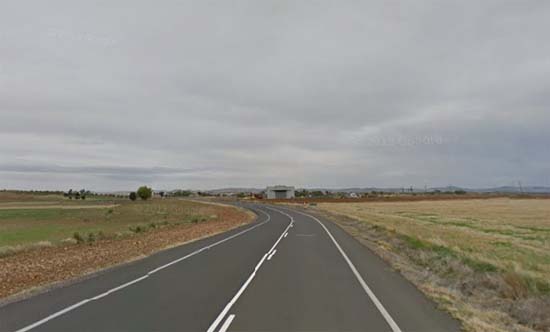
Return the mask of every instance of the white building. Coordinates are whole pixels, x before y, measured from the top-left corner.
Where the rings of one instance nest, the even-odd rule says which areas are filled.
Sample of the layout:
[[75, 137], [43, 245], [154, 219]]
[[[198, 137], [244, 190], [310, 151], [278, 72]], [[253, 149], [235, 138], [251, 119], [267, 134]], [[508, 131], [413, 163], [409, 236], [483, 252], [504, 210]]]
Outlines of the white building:
[[266, 191], [266, 195], [267, 199], [291, 199], [295, 197], [295, 188], [291, 186], [286, 186], [279, 185], [275, 186], [267, 187]]

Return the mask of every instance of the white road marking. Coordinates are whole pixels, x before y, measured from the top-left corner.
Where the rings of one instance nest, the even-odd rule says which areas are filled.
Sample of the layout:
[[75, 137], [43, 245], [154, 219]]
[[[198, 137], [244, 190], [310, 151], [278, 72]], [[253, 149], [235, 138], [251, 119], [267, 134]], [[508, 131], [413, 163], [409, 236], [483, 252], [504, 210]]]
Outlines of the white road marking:
[[309, 214], [294, 210], [290, 210], [296, 213], [309, 217], [318, 222], [326, 232], [341, 254], [344, 258], [348, 265], [363, 288], [371, 300], [375, 305], [386, 321], [392, 330], [394, 332], [401, 332], [401, 330], [393, 319], [373, 292], [366, 283], [354, 265], [343, 250], [330, 232], [324, 224], [317, 218]]
[[55, 314], [49, 316], [26, 327], [19, 330], [17, 331], [19, 332], [23, 332], [28, 331], [36, 327], [41, 325], [50, 320], [62, 315], [83, 305], [90, 301], [89, 299], [86, 299], [55, 313]]
[[64, 314], [73, 310], [89, 302], [98, 300], [110, 294], [146, 279], [153, 274], [172, 265], [182, 261], [199, 253], [205, 250], [216, 246], [236, 237], [246, 233], [270, 221], [272, 216], [260, 209], [256, 209], [266, 215], [267, 219], [260, 223], [212, 244], [197, 250], [185, 256], [164, 265], [149, 272], [145, 275], [111, 289], [101, 294], [81, 301], [75, 304], [65, 308], [38, 321], [15, 331], [16, 332], [26, 332]]
[[143, 280], [149, 277], [149, 275], [146, 275], [129, 282], [114, 288], [97, 296], [91, 298], [88, 300], [97, 300], [106, 296], [112, 293], [127, 287], [138, 282]]
[[233, 313], [231, 316], [230, 314], [220, 329], [219, 332], [226, 332], [234, 318], [235, 318], [235, 316]]
[[286, 233], [285, 233], [284, 237], [286, 238], [288, 236], [288, 232]]
[[272, 253], [268, 256], [267, 260], [269, 260], [274, 256], [277, 251], [276, 248], [275, 250], [271, 252]]
[[234, 296], [224, 308], [211, 325], [207, 331], [208, 332], [214, 332], [221, 321], [225, 317], [228, 312], [245, 290], [254, 278], [257, 272], [268, 256], [272, 252], [273, 252], [278, 244], [282, 239], [284, 235], [289, 229], [293, 225], [294, 221], [293, 217], [281, 211], [267, 207], [266, 208], [277, 211], [280, 213], [285, 215], [290, 218], [290, 222], [283, 232], [281, 234], [275, 243], [270, 249], [267, 253], [265, 253], [259, 262], [254, 269], [252, 273], [249, 277]]

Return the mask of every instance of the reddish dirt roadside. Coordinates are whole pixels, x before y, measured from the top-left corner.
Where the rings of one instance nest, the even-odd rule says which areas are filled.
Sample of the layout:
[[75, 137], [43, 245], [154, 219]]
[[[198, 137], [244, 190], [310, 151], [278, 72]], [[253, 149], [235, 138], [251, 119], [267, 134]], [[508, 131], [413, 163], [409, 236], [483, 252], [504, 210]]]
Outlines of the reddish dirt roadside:
[[165, 227], [138, 234], [126, 236], [121, 238], [100, 240], [90, 244], [70, 244], [59, 246], [45, 247], [26, 250], [0, 259], [0, 301], [8, 301], [13, 298], [23, 296], [28, 290], [35, 290], [54, 283], [70, 280], [108, 267], [144, 257], [161, 250], [194, 240], [226, 231], [251, 222], [256, 216], [250, 212], [227, 206], [217, 205], [216, 214], [220, 217], [215, 221], [210, 221], [194, 224], [190, 224]]

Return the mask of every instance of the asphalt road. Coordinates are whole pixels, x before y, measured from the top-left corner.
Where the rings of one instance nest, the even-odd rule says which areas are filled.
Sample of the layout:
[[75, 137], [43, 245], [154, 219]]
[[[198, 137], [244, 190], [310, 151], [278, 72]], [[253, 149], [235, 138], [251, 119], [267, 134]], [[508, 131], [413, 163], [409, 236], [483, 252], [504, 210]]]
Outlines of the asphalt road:
[[101, 273], [91, 278], [20, 301], [0, 307], [0, 331], [268, 331], [460, 331], [459, 324], [448, 315], [440, 311], [413, 286], [380, 259], [333, 223], [286, 208], [261, 205], [246, 205], [258, 214], [257, 222], [226, 233], [158, 253], [142, 260]]

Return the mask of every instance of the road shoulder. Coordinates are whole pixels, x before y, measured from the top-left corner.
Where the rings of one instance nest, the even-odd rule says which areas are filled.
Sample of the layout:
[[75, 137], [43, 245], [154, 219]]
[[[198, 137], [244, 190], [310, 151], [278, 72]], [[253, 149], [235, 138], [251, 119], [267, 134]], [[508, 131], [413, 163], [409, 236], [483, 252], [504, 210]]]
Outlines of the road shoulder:
[[336, 240], [349, 257], [367, 284], [373, 291], [396, 322], [403, 331], [461, 331], [461, 324], [440, 306], [430, 299], [388, 262], [381, 258], [375, 250], [358, 240], [358, 236], [343, 228], [337, 217], [298, 207], [292, 207], [289, 211], [295, 210], [300, 212], [309, 214], [319, 219], [333, 235]]

